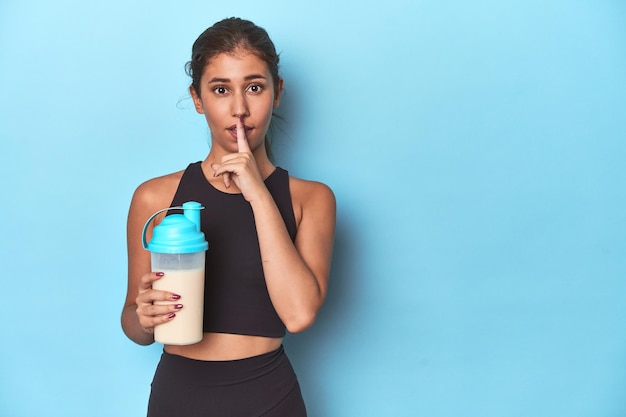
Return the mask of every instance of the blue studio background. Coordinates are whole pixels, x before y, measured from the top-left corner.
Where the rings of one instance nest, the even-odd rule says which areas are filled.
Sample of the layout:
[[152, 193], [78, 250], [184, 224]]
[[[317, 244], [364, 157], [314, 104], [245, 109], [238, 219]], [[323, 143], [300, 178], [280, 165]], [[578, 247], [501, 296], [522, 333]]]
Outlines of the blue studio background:
[[248, 18], [267, 29], [280, 51], [287, 90], [280, 110], [285, 122], [274, 144], [278, 163], [296, 176], [323, 181], [332, 187], [338, 199], [338, 224], [329, 298], [314, 327], [286, 339], [286, 348], [298, 372], [311, 417], [381, 416], [626, 417], [626, 117], [626, 3], [620, 0], [539, 1], [460, 0], [316, 1], [161, 2], [118, 0], [88, 2], [0, 0], [0, 131], [2, 307], [0, 355], [0, 416], [144, 416], [151, 378], [162, 347], [138, 347], [125, 338], [118, 323], [126, 288], [125, 221], [131, 194], [141, 181], [180, 169], [206, 155], [209, 136], [203, 117], [194, 113], [183, 68], [195, 38], [213, 22], [232, 15]]

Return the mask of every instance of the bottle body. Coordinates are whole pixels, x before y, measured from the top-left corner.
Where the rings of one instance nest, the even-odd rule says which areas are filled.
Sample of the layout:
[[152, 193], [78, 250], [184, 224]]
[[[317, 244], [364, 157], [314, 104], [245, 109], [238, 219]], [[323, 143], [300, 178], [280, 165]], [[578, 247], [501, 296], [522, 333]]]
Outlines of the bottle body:
[[154, 330], [155, 340], [161, 344], [182, 345], [187, 345], [201, 342], [203, 335], [204, 285], [205, 277], [205, 251], [191, 253], [171, 254], [151, 252], [151, 266], [153, 272], [163, 272], [164, 276], [153, 284], [154, 289], [172, 292], [181, 296], [180, 300], [155, 302], [155, 304], [183, 304], [183, 308], [177, 312], [175, 318], [165, 323], [156, 326]]

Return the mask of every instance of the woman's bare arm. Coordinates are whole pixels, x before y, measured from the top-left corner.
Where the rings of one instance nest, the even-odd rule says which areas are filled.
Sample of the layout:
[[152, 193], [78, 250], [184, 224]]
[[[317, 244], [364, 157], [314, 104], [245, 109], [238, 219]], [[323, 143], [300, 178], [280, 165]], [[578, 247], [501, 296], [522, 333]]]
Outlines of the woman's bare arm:
[[[135, 342], [141, 345], [147, 345], [154, 342], [153, 329], [155, 325], [173, 319], [178, 310], [175, 305], [161, 306], [153, 305], [153, 301], [160, 300], [176, 300], [178, 296], [174, 293], [152, 290], [152, 283], [162, 276], [156, 272], [151, 272], [150, 253], [142, 247], [142, 232], [145, 222], [157, 211], [169, 206], [180, 178], [180, 172], [148, 181], [139, 186], [133, 196], [129, 211], [127, 223], [128, 277], [128, 285], [126, 298], [121, 318], [122, 327], [126, 335]], [[147, 241], [151, 238], [154, 220], [147, 229]]]

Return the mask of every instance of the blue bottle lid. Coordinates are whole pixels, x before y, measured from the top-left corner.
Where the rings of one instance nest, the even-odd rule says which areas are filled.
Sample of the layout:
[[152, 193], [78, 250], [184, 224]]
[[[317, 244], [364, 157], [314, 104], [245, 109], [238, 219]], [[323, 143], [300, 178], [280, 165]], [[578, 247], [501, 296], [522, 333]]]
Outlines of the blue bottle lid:
[[[206, 242], [204, 234], [200, 231], [200, 219], [199, 210], [204, 209], [198, 202], [188, 202], [179, 207], [173, 207], [161, 210], [153, 214], [145, 224], [142, 235], [142, 239], [143, 247], [151, 252], [171, 254], [184, 254], [200, 252], [208, 249], [208, 243]], [[154, 226], [152, 240], [147, 244], [145, 235], [147, 227], [154, 217], [162, 212], [171, 209], [183, 209], [184, 214], [174, 214], [166, 216], [158, 226]]]

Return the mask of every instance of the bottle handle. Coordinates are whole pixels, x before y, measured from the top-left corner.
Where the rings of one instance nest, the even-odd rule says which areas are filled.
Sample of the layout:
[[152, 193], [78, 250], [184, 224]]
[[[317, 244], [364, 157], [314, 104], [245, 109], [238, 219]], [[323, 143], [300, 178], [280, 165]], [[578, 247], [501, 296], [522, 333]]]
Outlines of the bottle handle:
[[147, 245], [146, 234], [147, 228], [148, 226], [156, 216], [165, 211], [176, 209], [183, 209], [183, 207], [181, 206], [176, 206], [174, 207], [170, 207], [163, 209], [160, 210], [154, 213], [146, 222], [143, 228], [142, 233], [142, 245], [144, 249], [148, 249]]

